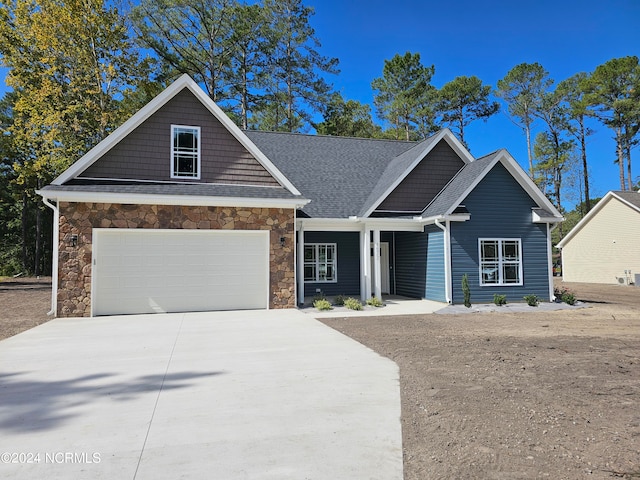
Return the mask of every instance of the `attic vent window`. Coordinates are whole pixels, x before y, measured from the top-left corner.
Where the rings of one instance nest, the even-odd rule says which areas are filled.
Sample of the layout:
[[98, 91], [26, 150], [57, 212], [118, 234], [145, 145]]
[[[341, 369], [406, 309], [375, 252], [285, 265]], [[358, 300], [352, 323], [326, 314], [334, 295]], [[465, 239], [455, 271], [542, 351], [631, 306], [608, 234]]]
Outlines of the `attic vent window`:
[[200, 127], [175, 125], [172, 125], [171, 147], [172, 157], [172, 163], [171, 178], [185, 178], [200, 179]]

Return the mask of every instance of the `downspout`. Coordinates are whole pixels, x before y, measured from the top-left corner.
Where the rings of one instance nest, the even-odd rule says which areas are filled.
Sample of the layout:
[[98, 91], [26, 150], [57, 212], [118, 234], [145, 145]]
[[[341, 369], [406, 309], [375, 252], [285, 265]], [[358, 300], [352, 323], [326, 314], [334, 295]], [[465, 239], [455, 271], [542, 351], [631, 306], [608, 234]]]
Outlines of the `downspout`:
[[444, 241], [445, 270], [445, 298], [448, 304], [452, 304], [451, 285], [452, 280], [451, 269], [450, 237], [449, 221], [446, 221], [446, 225], [442, 225], [439, 219], [435, 219], [435, 225], [443, 231], [445, 236]]
[[558, 227], [559, 223], [554, 224], [551, 228], [549, 223], [547, 223], [547, 253], [548, 257], [549, 271], [548, 275], [549, 277], [549, 296], [550, 302], [555, 301], [554, 286], [553, 268], [552, 253], [552, 242], [551, 233]]
[[51, 310], [46, 314], [49, 316], [55, 316], [57, 309], [58, 270], [59, 240], [59, 219], [60, 215], [58, 206], [51, 203], [47, 198], [43, 196], [43, 203], [54, 211], [53, 243], [52, 260], [52, 282], [51, 305]]

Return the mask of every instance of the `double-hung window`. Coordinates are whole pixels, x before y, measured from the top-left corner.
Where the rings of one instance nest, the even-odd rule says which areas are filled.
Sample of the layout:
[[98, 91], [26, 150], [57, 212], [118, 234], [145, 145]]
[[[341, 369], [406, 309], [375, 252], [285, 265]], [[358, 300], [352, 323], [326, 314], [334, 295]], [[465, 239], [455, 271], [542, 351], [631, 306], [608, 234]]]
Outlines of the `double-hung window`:
[[171, 149], [172, 155], [171, 178], [185, 178], [200, 179], [200, 127], [175, 125], [171, 126]]
[[337, 282], [337, 269], [336, 244], [305, 244], [304, 249], [304, 282]]
[[479, 239], [480, 279], [480, 285], [492, 285], [505, 286], [522, 285], [522, 251], [520, 239]]

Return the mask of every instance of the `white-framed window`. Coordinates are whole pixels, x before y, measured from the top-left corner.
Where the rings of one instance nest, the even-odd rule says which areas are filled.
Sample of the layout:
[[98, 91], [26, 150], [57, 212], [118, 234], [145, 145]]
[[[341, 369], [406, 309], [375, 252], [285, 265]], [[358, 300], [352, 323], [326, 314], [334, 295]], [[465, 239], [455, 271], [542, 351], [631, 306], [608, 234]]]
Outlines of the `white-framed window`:
[[319, 244], [305, 244], [304, 249], [304, 281], [308, 283], [315, 282], [337, 282], [337, 248], [335, 243], [329, 244]]
[[494, 285], [505, 286], [517, 286], [523, 284], [522, 277], [522, 254], [521, 239], [484, 239], [480, 238], [479, 243], [480, 285], [485, 286]]
[[193, 126], [171, 125], [171, 178], [187, 178], [200, 179], [200, 127]]

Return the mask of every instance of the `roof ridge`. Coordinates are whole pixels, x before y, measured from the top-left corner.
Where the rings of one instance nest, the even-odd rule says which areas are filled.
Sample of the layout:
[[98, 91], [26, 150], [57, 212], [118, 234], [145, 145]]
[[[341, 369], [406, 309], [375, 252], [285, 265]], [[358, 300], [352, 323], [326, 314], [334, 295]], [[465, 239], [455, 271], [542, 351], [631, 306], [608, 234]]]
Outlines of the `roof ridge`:
[[403, 143], [405, 144], [418, 145], [432, 137], [419, 140], [410, 140], [388, 139], [384, 138], [362, 137], [348, 136], [306, 133], [302, 132], [289, 132], [265, 130], [247, 129], [242, 129], [243, 132], [248, 133], [262, 133], [282, 135], [299, 136], [322, 138], [324, 138], [358, 140], [393, 143], [398, 144]]

